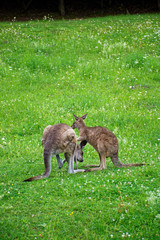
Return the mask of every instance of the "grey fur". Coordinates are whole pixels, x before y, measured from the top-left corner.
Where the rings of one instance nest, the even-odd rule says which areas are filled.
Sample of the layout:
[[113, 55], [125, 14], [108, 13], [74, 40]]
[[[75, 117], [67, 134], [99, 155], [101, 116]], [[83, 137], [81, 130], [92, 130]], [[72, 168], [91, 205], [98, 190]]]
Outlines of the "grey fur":
[[51, 157], [55, 155], [56, 155], [58, 164], [59, 166], [63, 166], [63, 161], [62, 163], [59, 157], [59, 153], [64, 153], [65, 157], [65, 159], [68, 163], [69, 167], [68, 169], [68, 173], [84, 172], [83, 171], [85, 170], [82, 169], [78, 170], [74, 170], [74, 157], [77, 146], [76, 135], [74, 131], [71, 127], [66, 124], [56, 124], [52, 126], [50, 125], [45, 128], [43, 134], [42, 141], [41, 141], [44, 148], [43, 152], [44, 160], [45, 170], [44, 174], [29, 178], [23, 181], [29, 181], [38, 180], [43, 178], [47, 178], [50, 174], [51, 170]]

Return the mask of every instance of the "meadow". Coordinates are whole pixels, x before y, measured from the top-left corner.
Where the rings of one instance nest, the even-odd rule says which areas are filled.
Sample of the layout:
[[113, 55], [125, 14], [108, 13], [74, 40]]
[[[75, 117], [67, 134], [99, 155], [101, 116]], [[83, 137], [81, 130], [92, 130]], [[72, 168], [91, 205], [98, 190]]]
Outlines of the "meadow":
[[[0, 236], [1, 240], [12, 239], [50, 239], [56, 240], [81, 239], [89, 240], [112, 239], [127, 239], [156, 240], [160, 239], [160, 156], [159, 152], [160, 134], [160, 14], [147, 14], [145, 15], [126, 15], [74, 20], [66, 20], [56, 21], [48, 16], [40, 21], [17, 22], [14, 18], [12, 22], [0, 22]], [[52, 159], [52, 171], [49, 178], [32, 182], [23, 182], [24, 179], [44, 173], [43, 154], [43, 149], [41, 145], [41, 139], [44, 128], [50, 124], [65, 123], [71, 126], [74, 120], [73, 114], [80, 116], [88, 112], [85, 122], [87, 126], [101, 126], [106, 127], [115, 133], [119, 141], [119, 158], [124, 163], [146, 162], [146, 166], [117, 169], [108, 158], [107, 161], [107, 170], [86, 173], [68, 174], [68, 167], [66, 163], [62, 169], [58, 169], [56, 158]], [[99, 164], [99, 156], [88, 143], [84, 150], [84, 162], [78, 164], [80, 169], [85, 164]]]

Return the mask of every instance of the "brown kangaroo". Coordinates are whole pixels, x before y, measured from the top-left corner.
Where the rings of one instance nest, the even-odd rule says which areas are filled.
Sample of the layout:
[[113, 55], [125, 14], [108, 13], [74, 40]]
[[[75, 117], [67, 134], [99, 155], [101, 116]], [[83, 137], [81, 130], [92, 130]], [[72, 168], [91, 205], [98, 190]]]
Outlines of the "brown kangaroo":
[[119, 148], [118, 144], [118, 140], [115, 135], [111, 131], [106, 128], [97, 126], [98, 127], [87, 127], [84, 122], [83, 120], [87, 117], [88, 113], [79, 118], [75, 115], [73, 115], [75, 119], [74, 124], [73, 122], [72, 128], [78, 128], [80, 137], [76, 140], [78, 141], [82, 141], [86, 140], [89, 144], [93, 146], [96, 151], [98, 152], [100, 159], [100, 164], [99, 166], [93, 165], [89, 165], [85, 167], [92, 167], [94, 166], [98, 168], [92, 168], [85, 171], [88, 171], [99, 170], [106, 169], [106, 158], [110, 157], [114, 165], [121, 168], [122, 167], [138, 166], [145, 165], [144, 163], [140, 163], [126, 164], [121, 163], [118, 158], [118, 148]]
[[50, 174], [51, 170], [51, 157], [55, 155], [59, 155], [60, 153], [64, 153], [66, 161], [67, 161], [69, 166], [68, 171], [68, 173], [84, 172], [83, 168], [79, 170], [74, 170], [74, 156], [76, 149], [77, 142], [76, 139], [76, 135], [73, 129], [69, 126], [65, 124], [55, 124], [55, 125], [47, 127], [44, 131], [42, 139], [42, 144], [44, 147], [43, 153], [44, 159], [45, 170], [44, 174], [29, 178], [23, 181], [29, 181], [38, 180], [43, 178], [47, 178]]
[[[74, 154], [74, 161], [76, 165], [76, 169], [78, 169], [77, 163], [77, 159], [79, 162], [83, 162], [83, 152], [82, 150], [87, 143], [87, 141], [82, 141], [82, 143], [81, 141], [79, 145], [78, 143], [75, 151]], [[42, 138], [41, 142], [42, 146], [44, 146], [48, 135], [52, 127], [52, 125], [49, 125], [44, 129]], [[59, 156], [59, 154], [57, 154], [56, 157], [59, 168], [62, 168], [64, 164], [67, 160], [65, 158], [62, 162]]]

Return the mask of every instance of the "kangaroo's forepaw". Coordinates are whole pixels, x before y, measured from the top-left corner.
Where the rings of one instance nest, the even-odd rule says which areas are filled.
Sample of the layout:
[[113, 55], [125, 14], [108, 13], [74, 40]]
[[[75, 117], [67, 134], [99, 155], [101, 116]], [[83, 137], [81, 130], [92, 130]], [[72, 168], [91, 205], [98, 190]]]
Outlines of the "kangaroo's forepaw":
[[58, 163], [59, 168], [60, 170], [63, 166], [63, 163]]

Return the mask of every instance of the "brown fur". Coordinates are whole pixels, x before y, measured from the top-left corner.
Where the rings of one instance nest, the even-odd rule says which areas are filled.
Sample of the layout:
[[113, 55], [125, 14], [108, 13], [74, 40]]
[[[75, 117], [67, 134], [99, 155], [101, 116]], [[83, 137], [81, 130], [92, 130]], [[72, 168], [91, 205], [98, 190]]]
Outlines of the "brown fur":
[[85, 116], [80, 117], [80, 118], [75, 115], [74, 114], [75, 119], [74, 124], [73, 122], [72, 128], [78, 128], [80, 137], [76, 140], [78, 141], [82, 141], [86, 140], [89, 144], [93, 146], [96, 151], [98, 152], [100, 159], [100, 165], [96, 168], [94, 168], [86, 170], [87, 171], [99, 170], [106, 169], [106, 158], [110, 157], [114, 165], [121, 168], [122, 167], [138, 166], [145, 165], [145, 164], [140, 163], [128, 164], [124, 164], [119, 161], [118, 156], [118, 148], [119, 150], [118, 140], [115, 135], [111, 131], [106, 128], [97, 126], [98, 127], [87, 127], [84, 122], [83, 120], [86, 118], [87, 114], [83, 115]]

